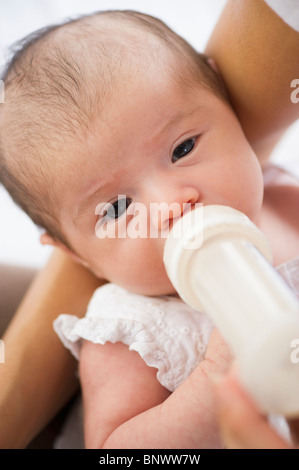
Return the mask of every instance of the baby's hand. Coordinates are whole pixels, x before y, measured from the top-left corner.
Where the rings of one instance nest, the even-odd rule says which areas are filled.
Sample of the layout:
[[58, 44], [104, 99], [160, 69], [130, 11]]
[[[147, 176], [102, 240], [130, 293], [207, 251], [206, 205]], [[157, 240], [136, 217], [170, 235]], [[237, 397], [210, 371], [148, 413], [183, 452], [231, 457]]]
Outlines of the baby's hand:
[[[167, 412], [169, 415], [173, 409], [174, 416], [174, 420], [169, 427], [169, 433], [174, 434], [173, 429], [173, 423], [184, 423], [184, 429], [177, 432], [178, 438], [178, 442], [180, 441], [181, 448], [193, 448], [216, 449], [223, 448], [223, 444], [220, 433], [216, 403], [216, 383], [225, 375], [232, 365], [233, 357], [230, 350], [217, 329], [214, 329], [211, 335], [205, 358], [163, 404], [163, 413]], [[182, 441], [182, 435], [184, 435], [184, 441]]]
[[206, 373], [210, 379], [214, 382], [218, 382], [221, 376], [228, 372], [233, 362], [234, 358], [230, 349], [226, 342], [225, 342], [218, 329], [214, 328], [211, 335], [207, 349], [204, 364], [202, 364]]

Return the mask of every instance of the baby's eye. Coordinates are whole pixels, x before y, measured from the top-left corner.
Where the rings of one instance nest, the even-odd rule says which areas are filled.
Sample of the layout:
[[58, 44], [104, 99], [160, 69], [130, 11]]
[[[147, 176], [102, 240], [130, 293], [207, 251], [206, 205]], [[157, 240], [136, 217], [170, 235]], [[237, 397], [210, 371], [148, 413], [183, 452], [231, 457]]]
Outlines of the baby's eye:
[[196, 137], [188, 139], [176, 147], [174, 151], [173, 150], [172, 161], [173, 163], [187, 155], [192, 151], [195, 145], [196, 139]]
[[131, 198], [124, 198], [120, 199], [120, 197], [118, 200], [113, 203], [109, 204], [109, 207], [103, 211], [103, 217], [106, 219], [115, 220], [119, 218], [126, 210], [130, 204], [131, 204], [132, 200]]

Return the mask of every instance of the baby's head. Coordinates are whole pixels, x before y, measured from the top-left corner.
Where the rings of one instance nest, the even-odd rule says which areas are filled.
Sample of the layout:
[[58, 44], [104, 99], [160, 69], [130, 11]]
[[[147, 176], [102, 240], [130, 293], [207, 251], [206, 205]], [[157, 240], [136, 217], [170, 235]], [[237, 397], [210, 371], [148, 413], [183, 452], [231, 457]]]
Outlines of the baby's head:
[[154, 203], [176, 204], [176, 211], [165, 211], [156, 219], [158, 234], [170, 226], [175, 218], [180, 217], [187, 202], [192, 209], [196, 203], [229, 205], [243, 212], [256, 222], [262, 201], [262, 179], [260, 167], [228, 102], [224, 87], [212, 63], [157, 19], [137, 12], [113, 11], [93, 14], [34, 34], [25, 40], [4, 74], [6, 101], [0, 108], [0, 179], [18, 205], [24, 209], [36, 224], [46, 230], [40, 241], [58, 245], [88, 267], [98, 276], [137, 292], [150, 295], [171, 293], [173, 289], [164, 270], [162, 255], [165, 239], [161, 237], [108, 237], [100, 240], [95, 230], [114, 225], [124, 229], [135, 223], [134, 211], [126, 214], [126, 208], [138, 203], [147, 208]]

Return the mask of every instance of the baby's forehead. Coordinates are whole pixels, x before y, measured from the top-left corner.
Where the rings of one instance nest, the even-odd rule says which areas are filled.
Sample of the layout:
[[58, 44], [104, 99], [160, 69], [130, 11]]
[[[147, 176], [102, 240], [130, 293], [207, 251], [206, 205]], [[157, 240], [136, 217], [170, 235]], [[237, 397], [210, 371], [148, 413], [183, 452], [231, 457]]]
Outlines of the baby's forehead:
[[[157, 33], [155, 26], [143, 21], [137, 21], [133, 15], [122, 15], [120, 11], [111, 11], [84, 17], [76, 21], [68, 22], [54, 29], [49, 35], [45, 42], [47, 49], [49, 46], [64, 51], [69, 51], [75, 53], [79, 56], [80, 52], [84, 51], [89, 54], [84, 59], [91, 60], [95, 58], [108, 60], [112, 62], [115, 58], [121, 66], [121, 58], [136, 60], [141, 56], [146, 54], [154, 49], [162, 54], [167, 44], [167, 34]], [[120, 57], [116, 57], [118, 52], [125, 55]], [[155, 61], [155, 56], [151, 56], [151, 60]]]
[[[177, 75], [170, 53], [171, 49], [156, 25], [149, 26], [144, 19], [138, 23], [127, 15], [113, 14], [95, 15], [54, 28], [40, 40], [34, 41], [17, 61], [11, 74], [17, 84], [7, 88], [7, 99], [12, 94], [10, 120], [11, 134], [17, 136], [21, 148], [33, 146], [40, 155], [54, 155], [46, 161], [49, 166], [55, 166], [55, 158], [66, 143], [83, 140], [89, 132], [93, 122], [99, 118], [115, 94], [115, 90], [121, 91], [126, 84], [126, 92], [130, 92], [132, 101], [138, 98], [134, 89], [135, 79], [149, 73], [153, 81], [166, 71]], [[22, 134], [20, 135], [18, 125], [22, 123]]]
[[[61, 97], [61, 92], [65, 91], [74, 104], [87, 101], [92, 112], [91, 102], [98, 102], [101, 108], [112, 95], [117, 85], [123, 85], [124, 80], [134, 86], [134, 79], [138, 76], [155, 73], [161, 74], [168, 70], [173, 69], [173, 51], [166, 42], [146, 25], [130, 21], [130, 17], [123, 18], [107, 13], [81, 19], [77, 22], [66, 24], [53, 31], [48, 37], [37, 46], [37, 73], [48, 86], [52, 86], [53, 92], [57, 92], [57, 99]], [[77, 90], [79, 96], [76, 101], [71, 93]]]

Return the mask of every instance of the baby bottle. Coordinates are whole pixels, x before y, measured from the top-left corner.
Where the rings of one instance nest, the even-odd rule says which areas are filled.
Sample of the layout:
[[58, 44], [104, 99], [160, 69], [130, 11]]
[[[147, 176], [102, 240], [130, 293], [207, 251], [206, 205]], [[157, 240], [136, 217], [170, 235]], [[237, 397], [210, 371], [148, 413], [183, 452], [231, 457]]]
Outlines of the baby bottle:
[[242, 213], [229, 207], [217, 205], [207, 205], [188, 212], [175, 223], [170, 232], [164, 248], [164, 262], [168, 276], [181, 298], [193, 308], [207, 313], [226, 341], [234, 354], [238, 364], [240, 380], [263, 412], [282, 414], [289, 417], [299, 414], [299, 302], [289, 287], [272, 265], [272, 253], [267, 239], [249, 218]]

